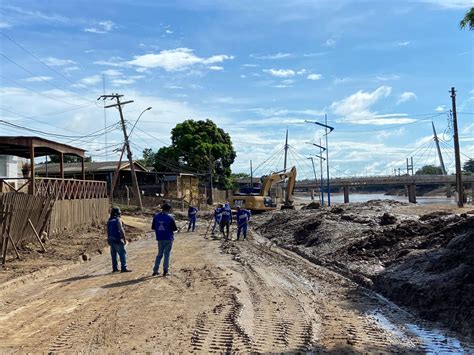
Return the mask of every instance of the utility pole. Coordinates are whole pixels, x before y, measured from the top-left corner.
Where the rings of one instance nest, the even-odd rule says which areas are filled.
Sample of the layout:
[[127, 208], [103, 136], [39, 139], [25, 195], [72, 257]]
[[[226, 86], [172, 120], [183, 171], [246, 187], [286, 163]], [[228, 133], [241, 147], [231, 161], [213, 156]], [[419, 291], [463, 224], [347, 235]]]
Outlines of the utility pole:
[[209, 204], [212, 205], [213, 203], [213, 163], [211, 151], [211, 147], [209, 150], [209, 159], [208, 157], [209, 163], [209, 167], [210, 185], [210, 189]]
[[284, 158], [284, 172], [286, 172], [287, 166], [287, 154], [289, 146], [288, 143], [288, 128], [286, 131], [286, 137], [284, 149], [285, 149]]
[[329, 166], [328, 147], [328, 137], [329, 131], [328, 133], [327, 118], [327, 114], [325, 114], [325, 127], [326, 147], [326, 157], [327, 177], [327, 188], [328, 202], [328, 206], [331, 206], [330, 193], [330, 181]]
[[103, 95], [98, 99], [103, 98], [104, 100], [108, 98], [114, 99], [118, 102], [115, 104], [104, 106], [106, 108], [117, 107], [119, 111], [124, 138], [124, 142], [130, 166], [132, 178], [132, 182], [134, 189], [139, 208], [141, 211], [143, 208], [142, 201], [135, 169], [129, 142], [129, 135], [127, 134], [125, 122], [123, 115], [122, 106], [134, 102], [133, 100], [126, 101], [121, 103], [120, 99], [124, 95], [115, 94], [110, 95]]
[[250, 181], [251, 193], [253, 193], [253, 175], [252, 160], [250, 160]]
[[457, 204], [460, 209], [464, 206], [464, 197], [462, 181], [461, 164], [460, 155], [460, 151], [457, 120], [456, 101], [456, 92], [454, 87], [452, 87], [451, 90], [452, 105], [453, 121], [453, 135], [455, 154], [456, 179], [456, 189], [458, 193], [458, 202]]
[[[313, 171], [315, 179], [315, 184], [317, 180], [316, 170], [315, 169], [314, 161], [313, 157], [309, 157], [308, 159], [311, 159]], [[321, 195], [319, 199], [320, 201], [320, 203], [322, 203], [321, 199]], [[313, 197], [313, 194], [312, 195]]]

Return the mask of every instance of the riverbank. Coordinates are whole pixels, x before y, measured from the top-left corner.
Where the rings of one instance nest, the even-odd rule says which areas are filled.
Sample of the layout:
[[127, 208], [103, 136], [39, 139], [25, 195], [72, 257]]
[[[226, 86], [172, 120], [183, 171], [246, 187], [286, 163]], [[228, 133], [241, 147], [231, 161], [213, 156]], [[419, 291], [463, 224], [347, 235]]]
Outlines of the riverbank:
[[474, 239], [474, 210], [467, 208], [459, 210], [453, 205], [411, 205], [389, 200], [380, 200], [346, 205], [338, 205], [330, 208], [299, 211], [283, 211], [259, 217], [255, 227], [262, 235], [278, 245], [293, 251], [316, 263], [333, 269], [349, 277], [363, 286], [376, 290], [390, 299], [415, 311], [425, 319], [440, 322], [445, 326], [469, 337], [473, 337], [474, 321]]

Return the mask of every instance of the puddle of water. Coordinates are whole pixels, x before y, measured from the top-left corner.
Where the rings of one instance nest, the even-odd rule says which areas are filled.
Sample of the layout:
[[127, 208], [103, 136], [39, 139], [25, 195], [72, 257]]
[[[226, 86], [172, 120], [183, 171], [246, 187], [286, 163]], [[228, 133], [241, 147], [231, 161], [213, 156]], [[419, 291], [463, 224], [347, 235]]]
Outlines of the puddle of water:
[[434, 354], [451, 353], [464, 354], [465, 350], [461, 344], [459, 340], [443, 335], [440, 331], [436, 329], [430, 330], [425, 329], [417, 325], [413, 324], [406, 324], [407, 328], [414, 334], [419, 337], [423, 341], [424, 349], [428, 354]]
[[[418, 340], [420, 342], [419, 346], [428, 354], [444, 354], [448, 353], [453, 354], [460, 354], [471, 353], [472, 348], [464, 347], [458, 339], [446, 335], [441, 331], [437, 329], [427, 329], [419, 325], [408, 323], [397, 325], [393, 323], [383, 314], [381, 310], [374, 310], [367, 313], [368, 317], [375, 320], [380, 327], [388, 331], [402, 341], [412, 343], [412, 339], [418, 343]], [[413, 339], [414, 335], [417, 339]]]
[[380, 311], [376, 310], [375, 310], [368, 313], [368, 316], [373, 319], [378, 323], [378, 325], [387, 330], [392, 334], [399, 338], [400, 340], [404, 341], [408, 340], [405, 334], [395, 325], [388, 320]]

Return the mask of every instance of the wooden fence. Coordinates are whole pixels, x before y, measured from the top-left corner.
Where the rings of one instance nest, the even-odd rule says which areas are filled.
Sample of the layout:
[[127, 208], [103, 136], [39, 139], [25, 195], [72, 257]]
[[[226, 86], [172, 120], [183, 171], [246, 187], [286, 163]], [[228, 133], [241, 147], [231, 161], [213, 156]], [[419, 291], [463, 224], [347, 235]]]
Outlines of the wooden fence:
[[[36, 231], [40, 236], [47, 226], [54, 201], [48, 198], [17, 193], [0, 193], [0, 209], [2, 216], [1, 240], [0, 238], [3, 262], [4, 264], [9, 245], [16, 251], [16, 247], [24, 243], [37, 241]], [[35, 231], [31, 228], [31, 224], [34, 227]]]
[[107, 183], [102, 181], [68, 179], [40, 178], [35, 178], [35, 195], [53, 197], [59, 200], [86, 199], [90, 199], [107, 198]]
[[84, 226], [99, 226], [107, 220], [109, 208], [109, 200], [106, 198], [95, 198], [91, 199], [61, 200], [55, 202], [52, 210], [49, 228], [49, 234], [57, 234], [64, 230], [70, 230]]

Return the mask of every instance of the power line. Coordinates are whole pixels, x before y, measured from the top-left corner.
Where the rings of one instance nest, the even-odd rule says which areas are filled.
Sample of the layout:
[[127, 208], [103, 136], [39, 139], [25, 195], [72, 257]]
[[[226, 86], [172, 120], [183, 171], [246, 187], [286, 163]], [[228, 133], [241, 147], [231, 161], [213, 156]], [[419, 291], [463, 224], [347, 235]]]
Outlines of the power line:
[[98, 134], [94, 135], [95, 132], [92, 134], [80, 136], [65, 135], [48, 132], [36, 129], [26, 127], [19, 125], [14, 124], [10, 122], [4, 120], [0, 120], [0, 124], [1, 124], [5, 125], [24, 130], [29, 132], [42, 134], [44, 135], [57, 137], [64, 138], [87, 138], [89, 137], [102, 135], [103, 134]]
[[72, 84], [76, 84], [64, 75], [49, 65], [47, 64], [35, 55], [23, 46], [7, 35], [3, 32], [0, 31], [0, 35], [4, 36], [6, 38], [30, 56], [43, 65], [60, 76], [67, 81]]
[[39, 80], [46, 83], [52, 87], [56, 89], [58, 89], [62, 91], [68, 92], [86, 101], [93, 103], [95, 103], [95, 101], [85, 98], [67, 89], [65, 89], [56, 85], [52, 83], [48, 80], [46, 80], [40, 76], [39, 76], [28, 69], [24, 67], [7, 56], [2, 53], [0, 53], [0, 55], [21, 69], [34, 77], [40, 78], [39, 79]]
[[[411, 125], [429, 120], [438, 116], [445, 114], [445, 112], [441, 112], [441, 113], [434, 114], [431, 116], [425, 117], [421, 119], [415, 120], [413, 122], [405, 123], [401, 123], [394, 126], [387, 127], [368, 130], [337, 130], [338, 133], [364, 133], [378, 131], [394, 129], [396, 129], [403, 126]], [[404, 117], [397, 117], [400, 118], [406, 118]]]
[[45, 94], [41, 92], [30, 88], [14, 80], [4, 76], [0, 74], [0, 77], [21, 87], [27, 90], [35, 93], [44, 97], [48, 98], [48, 99], [60, 102], [69, 106], [79, 107], [80, 105], [70, 103], [62, 100]]
[[54, 112], [46, 114], [31, 116], [27, 116], [23, 114], [0, 107], [0, 110], [22, 117], [22, 119], [32, 120], [32, 121], [36, 122], [56, 128], [71, 132], [75, 132], [75, 131], [65, 128], [53, 125], [44, 121], [36, 119], [36, 117], [41, 117], [55, 115], [86, 107], [91, 105], [92, 104], [87, 104], [82, 106]]

